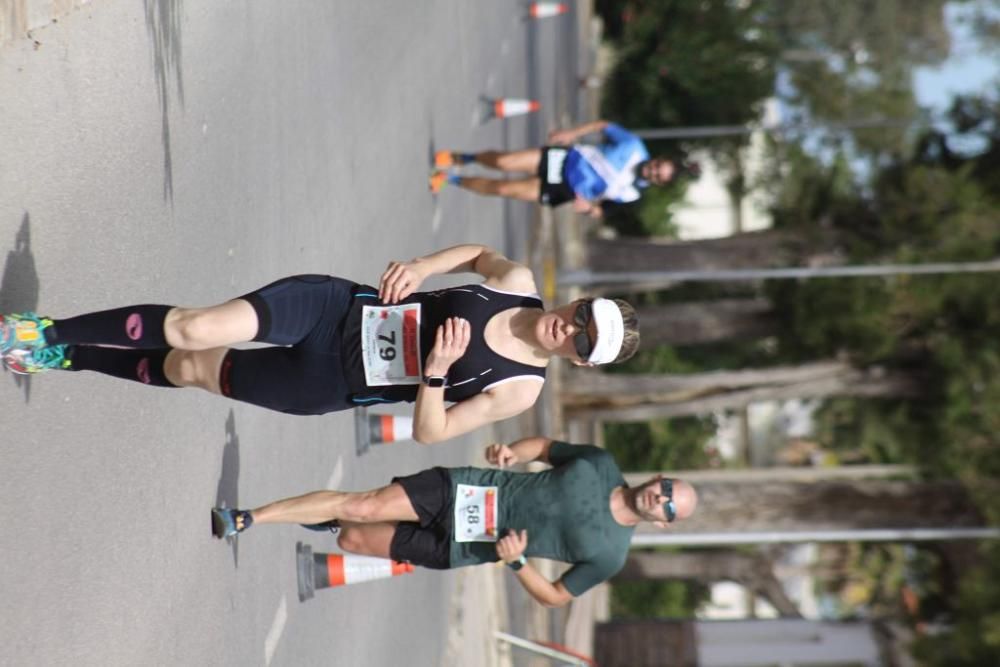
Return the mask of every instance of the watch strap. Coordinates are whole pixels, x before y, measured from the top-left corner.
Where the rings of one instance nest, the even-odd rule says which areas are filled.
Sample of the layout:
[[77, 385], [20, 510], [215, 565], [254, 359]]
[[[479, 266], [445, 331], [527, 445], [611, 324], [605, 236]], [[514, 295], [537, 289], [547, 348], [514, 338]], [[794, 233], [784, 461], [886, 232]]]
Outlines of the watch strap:
[[522, 553], [517, 560], [507, 563], [508, 567], [515, 571], [519, 571], [523, 566], [527, 564], [527, 559]]

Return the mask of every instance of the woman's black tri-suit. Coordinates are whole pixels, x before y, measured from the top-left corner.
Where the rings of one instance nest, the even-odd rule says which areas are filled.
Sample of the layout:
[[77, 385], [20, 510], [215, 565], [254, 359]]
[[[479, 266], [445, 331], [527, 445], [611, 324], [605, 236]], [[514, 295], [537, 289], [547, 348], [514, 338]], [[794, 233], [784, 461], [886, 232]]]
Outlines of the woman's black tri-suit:
[[[363, 362], [361, 320], [364, 306], [381, 306], [376, 288], [325, 275], [301, 275], [285, 278], [242, 297], [254, 307], [260, 324], [255, 341], [280, 346], [230, 351], [224, 359], [220, 375], [221, 393], [234, 399], [290, 414], [315, 415], [383, 402], [415, 401], [418, 385], [367, 386]], [[416, 292], [400, 303], [420, 303], [420, 361], [425, 360], [433, 345], [437, 328], [449, 317], [461, 317], [469, 321], [471, 337], [466, 353], [449, 367], [444, 399], [456, 403], [505, 382], [523, 379], [544, 380], [546, 369], [514, 361], [498, 354], [487, 346], [484, 336], [486, 325], [495, 314], [511, 308], [544, 308], [536, 295], [505, 292], [478, 283], [430, 292]]]

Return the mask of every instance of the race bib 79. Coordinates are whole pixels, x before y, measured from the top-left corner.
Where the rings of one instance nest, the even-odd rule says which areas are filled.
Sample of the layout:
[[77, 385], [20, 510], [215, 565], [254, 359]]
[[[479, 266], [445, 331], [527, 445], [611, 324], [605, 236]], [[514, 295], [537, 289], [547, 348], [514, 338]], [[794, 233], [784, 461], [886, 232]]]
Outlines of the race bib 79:
[[420, 351], [420, 304], [404, 304], [393, 306], [364, 306], [362, 311], [361, 342], [366, 381], [369, 386], [377, 386], [407, 384], [420, 384], [422, 377], [422, 361]]

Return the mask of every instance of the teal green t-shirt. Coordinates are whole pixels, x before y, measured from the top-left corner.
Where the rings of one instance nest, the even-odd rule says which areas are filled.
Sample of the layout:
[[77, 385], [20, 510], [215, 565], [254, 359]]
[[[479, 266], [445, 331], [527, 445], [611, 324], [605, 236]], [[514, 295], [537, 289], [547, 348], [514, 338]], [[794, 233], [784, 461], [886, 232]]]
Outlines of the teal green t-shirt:
[[[526, 556], [545, 558], [574, 564], [561, 579], [569, 592], [576, 596], [617, 573], [623, 566], [627, 557], [634, 528], [616, 523], [610, 512], [610, 494], [617, 487], [625, 485], [625, 480], [610, 454], [592, 445], [574, 445], [553, 441], [548, 454], [552, 469], [536, 473], [524, 473], [470, 467], [450, 469], [453, 488], [459, 484], [497, 487], [497, 528], [502, 537], [508, 529], [527, 530]], [[456, 542], [453, 530], [449, 564], [456, 567], [497, 561], [495, 544], [487, 542]]]

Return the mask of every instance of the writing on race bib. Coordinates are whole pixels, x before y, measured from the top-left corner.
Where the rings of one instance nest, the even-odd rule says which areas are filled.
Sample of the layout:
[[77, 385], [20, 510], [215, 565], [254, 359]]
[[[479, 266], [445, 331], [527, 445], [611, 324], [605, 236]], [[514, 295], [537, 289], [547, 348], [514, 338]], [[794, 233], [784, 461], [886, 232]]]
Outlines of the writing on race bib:
[[364, 306], [362, 311], [361, 334], [362, 352], [366, 381], [369, 386], [378, 386], [420, 383], [422, 378], [422, 361], [420, 351], [420, 304], [403, 304], [392, 306]]
[[454, 513], [455, 541], [460, 542], [496, 542], [498, 538], [497, 533], [497, 502], [498, 498], [497, 487], [482, 487], [462, 484], [458, 484], [456, 488]]

